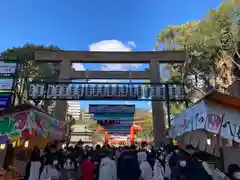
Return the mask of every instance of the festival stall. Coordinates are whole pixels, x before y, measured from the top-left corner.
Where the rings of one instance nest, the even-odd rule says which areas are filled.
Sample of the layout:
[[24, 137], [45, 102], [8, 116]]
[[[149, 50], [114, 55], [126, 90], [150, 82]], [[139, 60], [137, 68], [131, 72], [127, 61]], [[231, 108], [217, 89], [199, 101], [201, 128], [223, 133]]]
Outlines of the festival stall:
[[[41, 150], [45, 147], [48, 142], [55, 140], [61, 140], [65, 139], [66, 126], [64, 121], [59, 121], [49, 114], [48, 114], [41, 109], [36, 107], [29, 104], [23, 104], [7, 109], [1, 110], [0, 113], [0, 152], [6, 152], [7, 145], [12, 144], [12, 148], [14, 152], [14, 157], [10, 158], [12, 162], [13, 166], [18, 168], [20, 175], [25, 170], [19, 167], [26, 167], [22, 164], [24, 164], [28, 158], [31, 151], [34, 146], [38, 146]], [[3, 161], [0, 163], [3, 164]]]
[[[170, 131], [170, 135], [178, 140], [182, 145], [191, 144], [201, 151], [203, 151], [213, 155], [217, 157], [222, 157], [222, 151], [224, 148], [231, 147], [239, 148], [240, 138], [240, 99], [232, 96], [220, 93], [220, 92], [215, 91], [210, 93], [198, 102], [191, 107], [187, 109], [180, 115], [175, 117], [172, 121], [172, 126]], [[225, 154], [226, 159], [229, 159], [232, 153], [228, 150], [228, 155]]]

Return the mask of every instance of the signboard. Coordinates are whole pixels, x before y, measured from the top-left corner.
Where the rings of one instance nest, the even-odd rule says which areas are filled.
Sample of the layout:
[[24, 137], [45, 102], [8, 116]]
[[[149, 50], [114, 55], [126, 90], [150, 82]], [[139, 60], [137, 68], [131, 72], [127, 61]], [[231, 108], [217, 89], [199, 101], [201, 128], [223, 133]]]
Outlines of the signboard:
[[166, 101], [166, 88], [168, 87], [169, 90], [170, 100], [179, 101], [184, 101], [185, 97], [184, 88], [182, 84], [172, 84], [158, 83], [154, 84], [148, 83], [115, 83], [111, 84], [105, 83], [77, 83], [73, 82], [67, 83], [68, 82], [56, 83], [44, 83], [41, 82], [37, 83], [31, 83], [29, 87], [28, 96], [28, 100], [37, 100], [35, 99], [41, 100], [45, 99], [52, 100], [132, 100], [137, 101], [135, 100], [150, 101], [150, 100], [157, 101]]
[[0, 109], [5, 108], [7, 108], [11, 103], [11, 94], [1, 94], [0, 92]]
[[0, 90], [11, 91], [13, 86], [13, 78], [0, 78]]
[[15, 62], [7, 61], [3, 62], [5, 61], [0, 61], [0, 76], [11, 76], [15, 74], [16, 72], [17, 67], [17, 63]]
[[116, 127], [125, 126], [123, 127], [127, 126], [131, 126], [133, 123], [133, 121], [128, 121], [114, 120], [97, 120], [97, 123], [102, 126], [106, 127], [109, 126]]
[[96, 120], [99, 125], [104, 126], [104, 129], [108, 131], [108, 133], [115, 134], [129, 134], [131, 125], [133, 124], [135, 109], [135, 105], [125, 105], [121, 104], [117, 105], [100, 105], [96, 104], [94, 105], [89, 105], [89, 113], [93, 114], [93, 119]]
[[[110, 116], [109, 114], [131, 114], [131, 117], [135, 112], [135, 105], [89, 105], [89, 113], [91, 114], [95, 114], [96, 117], [96, 115], [98, 116], [102, 116], [100, 115], [98, 114], [107, 114], [106, 116]], [[129, 115], [128, 116], [129, 118]]]

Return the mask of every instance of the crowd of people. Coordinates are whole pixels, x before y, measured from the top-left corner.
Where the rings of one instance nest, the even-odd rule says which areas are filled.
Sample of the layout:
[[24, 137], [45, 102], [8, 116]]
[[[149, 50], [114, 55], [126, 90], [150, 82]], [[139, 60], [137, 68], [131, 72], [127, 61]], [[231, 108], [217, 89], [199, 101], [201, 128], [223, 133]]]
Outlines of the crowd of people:
[[[72, 180], [212, 180], [213, 178], [205, 163], [194, 157], [194, 149], [191, 145], [187, 146], [184, 150], [172, 144], [162, 144], [158, 149], [148, 148], [147, 144], [143, 143], [138, 147], [135, 145], [120, 147], [111, 147], [107, 145], [102, 146], [98, 145], [94, 148], [87, 146], [83, 147], [83, 143], [79, 141], [74, 148], [72, 146], [63, 148], [56, 144], [51, 144], [44, 149], [43, 155], [40, 155], [40, 150], [36, 147], [33, 149], [31, 157], [26, 166], [26, 170], [24, 180], [48, 180], [52, 179], [67, 180], [71, 179]], [[236, 165], [229, 165], [229, 179], [234, 180], [240, 180], [240, 168]]]

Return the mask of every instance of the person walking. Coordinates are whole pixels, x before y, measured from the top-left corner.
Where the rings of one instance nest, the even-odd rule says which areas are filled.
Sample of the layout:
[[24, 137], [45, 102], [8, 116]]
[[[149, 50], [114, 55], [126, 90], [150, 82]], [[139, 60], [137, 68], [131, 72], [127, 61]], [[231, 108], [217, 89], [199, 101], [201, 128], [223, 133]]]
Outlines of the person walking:
[[170, 168], [167, 161], [166, 160], [164, 154], [163, 156], [163, 152], [159, 152], [161, 153], [157, 155], [157, 158], [154, 165], [153, 176], [153, 180], [169, 180], [171, 172]]
[[140, 179], [143, 180], [152, 180], [152, 176], [153, 174], [152, 169], [150, 164], [147, 160], [147, 153], [145, 152], [138, 152], [138, 160], [141, 172], [141, 173]]
[[119, 154], [119, 157], [117, 161], [117, 174], [119, 179], [122, 180], [139, 180], [141, 172], [139, 165], [137, 156], [137, 152], [134, 150], [128, 149], [127, 150], [125, 146], [125, 150], [121, 150], [123, 151]]
[[31, 155], [30, 159], [27, 164], [26, 167], [25, 171], [25, 175], [24, 180], [39, 180], [41, 165], [40, 155], [40, 151], [38, 147], [34, 147], [34, 148]]
[[99, 175], [98, 180], [117, 180], [117, 174], [116, 165], [115, 161], [111, 159], [109, 154], [105, 153], [102, 158], [99, 166]]
[[86, 156], [83, 161], [84, 162], [80, 165], [82, 176], [82, 180], [93, 180], [95, 179], [96, 167], [98, 166], [91, 161], [91, 157], [88, 155], [86, 155]]
[[40, 177], [40, 180], [48, 180], [52, 178], [54, 178], [58, 179], [59, 177], [59, 173], [57, 169], [54, 165], [54, 161], [52, 157], [47, 157], [46, 163], [45, 167], [44, 167]]

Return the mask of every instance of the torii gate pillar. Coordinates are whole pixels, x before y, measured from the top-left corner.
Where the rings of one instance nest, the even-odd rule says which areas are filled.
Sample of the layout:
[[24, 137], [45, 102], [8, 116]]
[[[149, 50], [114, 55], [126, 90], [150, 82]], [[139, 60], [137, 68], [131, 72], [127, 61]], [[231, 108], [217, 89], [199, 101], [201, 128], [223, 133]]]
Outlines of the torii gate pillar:
[[[166, 141], [165, 124], [164, 116], [163, 102], [157, 101], [152, 101], [152, 116], [153, 124], [154, 140], [155, 146], [159, 148], [160, 144]], [[150, 61], [149, 67], [150, 69], [150, 79], [151, 83], [159, 83], [161, 79], [160, 77], [159, 62], [157, 61]]]

